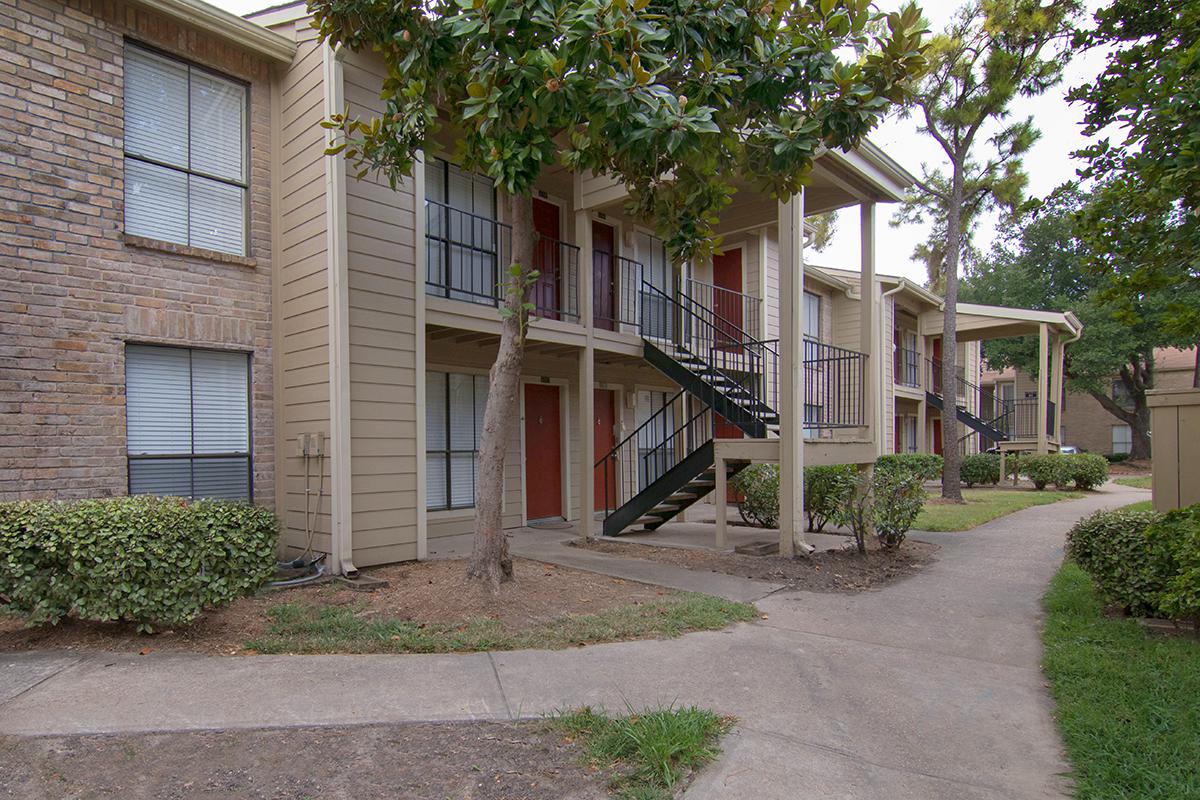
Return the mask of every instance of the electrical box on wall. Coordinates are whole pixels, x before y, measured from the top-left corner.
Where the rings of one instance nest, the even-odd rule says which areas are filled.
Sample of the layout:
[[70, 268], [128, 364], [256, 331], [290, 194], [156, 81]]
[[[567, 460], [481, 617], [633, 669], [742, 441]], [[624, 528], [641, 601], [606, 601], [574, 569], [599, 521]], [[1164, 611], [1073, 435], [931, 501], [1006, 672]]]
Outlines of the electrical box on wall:
[[297, 440], [297, 455], [304, 457], [318, 457], [323, 455], [323, 433], [317, 432], [315, 433], [303, 433], [298, 435]]

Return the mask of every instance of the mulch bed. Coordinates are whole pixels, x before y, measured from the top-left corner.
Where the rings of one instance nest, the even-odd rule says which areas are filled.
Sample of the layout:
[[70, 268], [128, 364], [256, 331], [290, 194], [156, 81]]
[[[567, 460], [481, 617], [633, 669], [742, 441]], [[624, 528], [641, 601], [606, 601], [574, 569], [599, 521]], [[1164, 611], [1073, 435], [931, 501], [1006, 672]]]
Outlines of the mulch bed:
[[389, 581], [389, 586], [370, 592], [356, 591], [336, 582], [264, 592], [204, 615], [189, 627], [140, 635], [129, 625], [80, 622], [69, 618], [56, 626], [26, 627], [18, 617], [0, 615], [0, 650], [71, 649], [133, 652], [150, 651], [181, 651], [231, 655], [241, 653], [245, 643], [266, 633], [270, 622], [265, 613], [269, 607], [285, 602], [361, 606], [363, 615], [377, 614], [412, 622], [451, 623], [482, 617], [494, 618], [509, 630], [520, 630], [569, 615], [594, 613], [609, 608], [660, 598], [670, 590], [583, 571], [514, 558], [514, 582], [503, 584], [498, 597], [493, 597], [485, 586], [466, 578], [466, 560], [413, 562], [363, 570], [364, 575]]
[[547, 722], [516, 723], [435, 723], [209, 732], [24, 738], [0, 737], [0, 797], [27, 798], [117, 797], [132, 800], [171, 800], [201, 797], [285, 800], [308, 798], [353, 798], [357, 800], [469, 798], [473, 800], [598, 800], [609, 797], [606, 773], [583, 768], [581, 747], [563, 739]]
[[607, 540], [582, 539], [571, 542], [574, 546], [603, 553], [642, 559], [695, 570], [720, 573], [758, 580], [787, 583], [789, 588], [825, 592], [860, 591], [884, 585], [909, 576], [936, 558], [937, 545], [908, 539], [896, 550], [870, 549], [865, 556], [853, 550], [832, 550], [819, 551], [806, 558], [789, 559], [777, 556], [758, 556], [694, 548], [664, 547]]

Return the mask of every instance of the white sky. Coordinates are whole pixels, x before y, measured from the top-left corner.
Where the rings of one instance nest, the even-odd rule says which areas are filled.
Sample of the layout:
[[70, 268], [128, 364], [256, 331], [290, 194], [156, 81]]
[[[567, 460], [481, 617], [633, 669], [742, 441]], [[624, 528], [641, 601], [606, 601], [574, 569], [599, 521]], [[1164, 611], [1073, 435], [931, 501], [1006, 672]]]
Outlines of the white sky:
[[[1042, 136], [1025, 158], [1025, 167], [1030, 177], [1028, 192], [1030, 196], [1043, 197], [1061, 184], [1074, 178], [1079, 164], [1069, 156], [1071, 152], [1080, 148], [1085, 140], [1080, 133], [1083, 110], [1077, 105], [1069, 105], [1065, 99], [1066, 89], [1092, 79], [1103, 66], [1103, 53], [1095, 51], [1076, 55], [1066, 67], [1064, 81], [1041, 97], [1029, 99], [1020, 98], [1013, 104], [1012, 117], [1033, 116]], [[888, 225], [894, 206], [879, 206], [876, 218], [877, 272], [903, 275], [923, 284], [925, 278], [925, 267], [910, 257], [915, 246], [925, 238], [927, 231], [921, 226], [908, 225], [897, 229]], [[942, 151], [932, 139], [917, 133], [915, 120], [886, 119], [870, 138], [910, 172], [919, 176], [923, 162], [933, 166], [942, 163]], [[810, 263], [857, 270], [859, 264], [859, 217], [857, 207], [839, 212], [835, 237], [824, 252], [808, 254]], [[925, 0], [921, 5], [933, 31], [939, 31], [962, 3], [955, 0]], [[272, 0], [208, 0], [217, 6], [238, 14], [245, 14], [271, 4]], [[982, 221], [975, 238], [975, 245], [986, 252], [997, 234], [997, 218], [993, 216]], [[885, 12], [902, 6], [901, 0], [876, 0]], [[1087, 15], [1100, 5], [1099, 0], [1087, 0]], [[988, 152], [982, 142], [976, 149], [979, 158], [985, 158]]]

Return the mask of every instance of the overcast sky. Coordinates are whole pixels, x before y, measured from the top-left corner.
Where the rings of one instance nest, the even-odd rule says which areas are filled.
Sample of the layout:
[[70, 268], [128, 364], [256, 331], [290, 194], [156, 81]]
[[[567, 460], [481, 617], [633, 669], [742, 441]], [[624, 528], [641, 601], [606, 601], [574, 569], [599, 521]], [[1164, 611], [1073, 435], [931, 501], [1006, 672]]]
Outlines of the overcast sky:
[[[1028, 191], [1031, 196], [1043, 197], [1061, 184], [1074, 178], [1079, 164], [1069, 156], [1085, 142], [1080, 132], [1083, 109], [1067, 103], [1064, 96], [1067, 89], [1092, 79], [1103, 66], [1102, 53], [1092, 52], [1076, 55], [1067, 66], [1063, 83], [1038, 98], [1017, 100], [1013, 106], [1013, 117], [1033, 116], [1042, 136], [1024, 160], [1030, 179]], [[925, 238], [927, 231], [920, 226], [891, 227], [887, 225], [895, 206], [883, 205], [877, 214], [877, 272], [903, 275], [924, 283], [925, 267], [910, 258], [914, 247]], [[915, 119], [886, 119], [870, 138], [913, 174], [919, 176], [923, 162], [935, 166], [942, 163], [942, 151], [932, 139], [917, 132]], [[852, 269], [859, 267], [859, 218], [857, 209], [847, 209], [839, 213], [834, 240], [824, 252], [808, 254], [810, 263]], [[942, 29], [961, 2], [946, 0], [927, 0], [921, 5], [933, 31]], [[265, 7], [272, 0], [209, 0], [216, 5], [239, 15]], [[983, 221], [976, 235], [975, 244], [986, 252], [997, 233], [995, 216]], [[901, 0], [876, 0], [882, 9], [891, 11], [902, 5]], [[981, 142], [976, 151], [980, 160], [987, 155], [986, 142]], [[1099, 0], [1087, 0], [1088, 15], [1100, 4]]]

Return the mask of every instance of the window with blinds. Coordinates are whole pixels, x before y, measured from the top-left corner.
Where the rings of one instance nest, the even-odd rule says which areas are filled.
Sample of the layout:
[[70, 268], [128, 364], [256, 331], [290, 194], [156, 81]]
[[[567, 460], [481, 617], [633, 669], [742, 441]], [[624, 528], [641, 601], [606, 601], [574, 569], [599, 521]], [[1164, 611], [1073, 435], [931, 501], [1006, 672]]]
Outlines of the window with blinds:
[[246, 254], [248, 164], [248, 86], [129, 43], [124, 52], [125, 231], [129, 234], [238, 255]]
[[507, 257], [509, 244], [506, 228], [498, 223], [495, 192], [492, 181], [485, 176], [467, 171], [442, 159], [432, 158], [425, 163], [426, 202], [427, 292], [470, 302], [493, 303], [497, 297], [499, 281], [498, 267]]
[[803, 295], [803, 318], [804, 336], [817, 341], [821, 341], [821, 296], [810, 292], [805, 291]]
[[426, 383], [426, 504], [428, 510], [441, 510], [471, 508], [475, 505], [475, 483], [478, 466], [479, 444], [487, 398], [488, 376], [429, 371]]
[[248, 354], [132, 344], [126, 347], [126, 391], [127, 449], [130, 493], [248, 501], [252, 497], [250, 441], [249, 360]]

